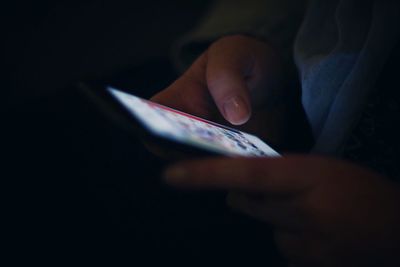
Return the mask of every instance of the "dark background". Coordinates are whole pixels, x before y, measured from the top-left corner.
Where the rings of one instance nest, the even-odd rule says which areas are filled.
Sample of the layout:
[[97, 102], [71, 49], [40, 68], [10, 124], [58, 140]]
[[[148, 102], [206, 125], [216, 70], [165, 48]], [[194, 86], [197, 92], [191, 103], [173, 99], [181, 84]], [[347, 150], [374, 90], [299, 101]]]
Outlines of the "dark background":
[[4, 89], [13, 94], [20, 90], [25, 90], [24, 95], [28, 93], [37, 95], [39, 91], [53, 91], [79, 79], [90, 76], [97, 77], [108, 76], [146, 63], [152, 60], [164, 58], [168, 55], [171, 42], [191, 28], [206, 9], [210, 1], [91, 1], [87, 0], [79, 1], [13, 1], [2, 6], [1, 11], [2, 25], [3, 63], [11, 86]]
[[224, 192], [180, 192], [165, 186], [160, 179], [160, 174], [166, 163], [147, 152], [141, 142], [109, 121], [76, 91], [74, 85], [77, 81], [88, 78], [110, 83], [145, 97], [149, 97], [166, 86], [177, 77], [168, 59], [171, 43], [195, 25], [212, 1], [15, 1], [1, 6], [2, 42], [1, 46], [3, 81], [1, 88], [2, 140], [2, 180], [4, 192], [3, 212], [6, 253], [15, 261], [38, 261], [54, 265], [67, 262], [119, 264], [123, 262], [133, 264], [143, 260], [150, 262], [159, 261], [168, 264], [179, 262], [188, 264], [221, 262], [225, 265], [240, 262], [265, 264], [278, 261], [270, 232], [263, 224], [246, 218], [228, 210], [224, 205]]

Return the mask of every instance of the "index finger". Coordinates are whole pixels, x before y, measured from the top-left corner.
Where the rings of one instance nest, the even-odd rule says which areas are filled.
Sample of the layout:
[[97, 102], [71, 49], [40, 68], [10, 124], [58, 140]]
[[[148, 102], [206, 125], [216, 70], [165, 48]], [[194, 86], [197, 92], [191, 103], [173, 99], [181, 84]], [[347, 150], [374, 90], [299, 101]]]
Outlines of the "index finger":
[[151, 98], [151, 100], [158, 103], [193, 115], [207, 119], [212, 119], [217, 111], [216, 107], [208, 90], [205, 78], [205, 71], [207, 60], [207, 51], [198, 58], [184, 74], [168, 87]]

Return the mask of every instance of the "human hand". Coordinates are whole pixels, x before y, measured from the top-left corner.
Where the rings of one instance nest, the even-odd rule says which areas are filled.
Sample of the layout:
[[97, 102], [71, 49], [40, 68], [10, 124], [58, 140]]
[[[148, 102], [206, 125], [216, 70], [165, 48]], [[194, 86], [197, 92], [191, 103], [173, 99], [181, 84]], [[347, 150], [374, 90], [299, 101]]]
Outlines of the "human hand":
[[344, 162], [326, 158], [303, 156], [287, 156], [283, 158], [238, 158], [234, 159], [220, 158], [182, 162], [168, 169], [165, 174], [166, 181], [174, 186], [186, 188], [211, 188], [224, 189], [231, 192], [228, 197], [228, 203], [234, 208], [272, 224], [275, 230], [276, 243], [282, 253], [293, 266], [400, 266], [400, 190], [398, 185], [375, 173], [357, 166]]
[[211, 45], [193, 64], [182, 76], [166, 89], [156, 95], [151, 100], [203, 118], [221, 123], [228, 122], [234, 125], [243, 125], [240, 129], [253, 133], [274, 143], [278, 143], [282, 130], [284, 113], [283, 101], [279, 99], [283, 89], [280, 83], [281, 69], [282, 69], [280, 60], [273, 48], [266, 43], [253, 38], [239, 35], [223, 37]]

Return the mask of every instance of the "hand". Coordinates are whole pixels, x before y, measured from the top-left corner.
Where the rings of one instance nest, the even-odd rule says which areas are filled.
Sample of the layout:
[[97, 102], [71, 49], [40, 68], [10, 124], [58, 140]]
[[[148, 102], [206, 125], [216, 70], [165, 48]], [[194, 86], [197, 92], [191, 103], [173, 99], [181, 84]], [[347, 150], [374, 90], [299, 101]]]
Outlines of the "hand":
[[285, 113], [280, 95], [284, 92], [280, 83], [281, 69], [280, 59], [271, 46], [264, 42], [245, 36], [236, 35], [222, 38], [211, 45], [193, 64], [182, 76], [166, 89], [153, 97], [153, 101], [220, 123], [228, 122], [234, 125], [243, 125], [242, 129], [253, 133], [274, 143], [278, 143], [282, 130]]
[[215, 188], [229, 190], [228, 203], [234, 208], [272, 224], [275, 230], [276, 242], [282, 253], [293, 266], [400, 266], [400, 190], [398, 185], [375, 173], [351, 164], [331, 159], [305, 156], [287, 156], [283, 158], [262, 158], [253, 159], [245, 158], [229, 159], [221, 158], [182, 162], [168, 169], [165, 174], [166, 181], [175, 186], [187, 188]]

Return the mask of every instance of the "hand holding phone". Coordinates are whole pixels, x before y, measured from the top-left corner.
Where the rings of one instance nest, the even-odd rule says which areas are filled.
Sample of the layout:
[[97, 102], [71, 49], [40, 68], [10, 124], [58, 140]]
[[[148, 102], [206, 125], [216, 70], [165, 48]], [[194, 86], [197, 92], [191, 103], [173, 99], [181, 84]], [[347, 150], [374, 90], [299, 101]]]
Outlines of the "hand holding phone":
[[113, 111], [114, 118], [117, 118], [127, 126], [134, 126], [135, 133], [141, 133], [141, 137], [148, 140], [152, 143], [157, 143], [163, 146], [167, 146], [173, 150], [182, 150], [192, 152], [198, 152], [199, 154], [222, 155], [233, 157], [241, 156], [252, 157], [279, 156], [277, 152], [257, 137], [253, 135], [212, 122], [144, 99], [135, 96], [114, 88], [105, 86], [84, 86], [85, 91], [99, 104], [101, 104], [103, 110], [107, 112]]
[[129, 112], [134, 116], [153, 134], [172, 141], [188, 145], [220, 154], [230, 156], [276, 156], [279, 154], [257, 137], [198, 117], [146, 100], [137, 97], [112, 88], [108, 88], [112, 95], [126, 107]]

